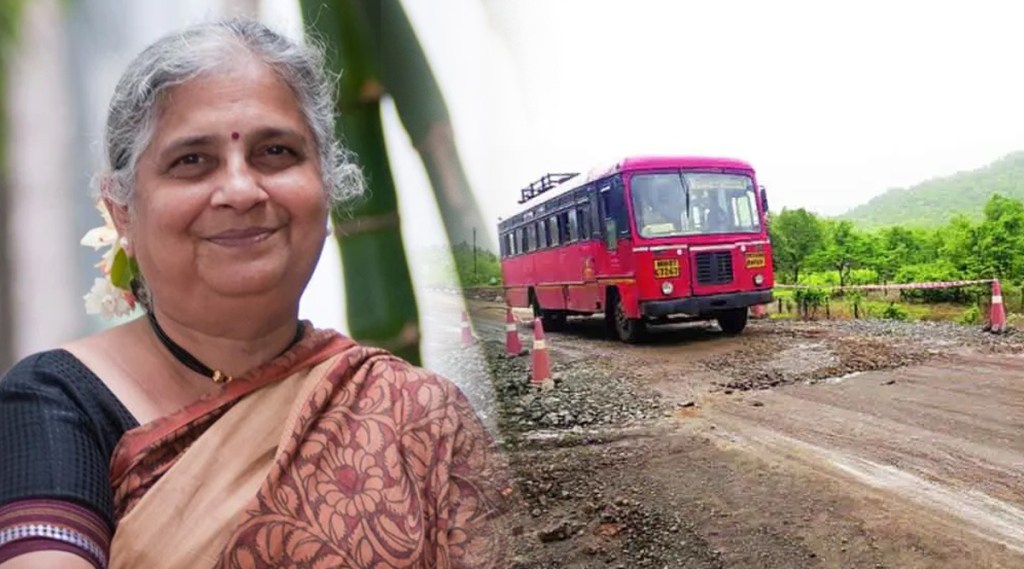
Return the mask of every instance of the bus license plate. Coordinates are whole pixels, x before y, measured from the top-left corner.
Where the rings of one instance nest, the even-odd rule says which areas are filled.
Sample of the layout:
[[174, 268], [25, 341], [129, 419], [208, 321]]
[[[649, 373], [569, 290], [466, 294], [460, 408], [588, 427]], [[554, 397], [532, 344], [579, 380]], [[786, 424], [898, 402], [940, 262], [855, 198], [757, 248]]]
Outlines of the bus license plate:
[[678, 277], [680, 273], [679, 259], [659, 259], [654, 261], [654, 265], [655, 273], [657, 278], [663, 278]]
[[766, 266], [766, 261], [765, 254], [759, 252], [757, 253], [751, 253], [747, 254], [746, 259], [746, 268], [750, 269], [755, 268], [762, 268]]

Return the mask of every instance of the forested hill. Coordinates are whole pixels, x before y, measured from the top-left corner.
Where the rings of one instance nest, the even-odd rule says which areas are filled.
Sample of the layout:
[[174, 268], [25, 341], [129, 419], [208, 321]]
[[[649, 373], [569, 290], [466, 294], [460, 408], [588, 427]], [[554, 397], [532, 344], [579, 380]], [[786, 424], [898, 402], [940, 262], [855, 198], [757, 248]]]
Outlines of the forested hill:
[[963, 214], [975, 220], [981, 218], [984, 206], [993, 193], [1024, 201], [1024, 151], [1013, 153], [987, 166], [975, 170], [959, 172], [951, 176], [929, 180], [909, 188], [892, 189], [840, 216], [839, 219], [850, 220], [863, 229], [872, 229], [895, 225], [915, 227], [936, 227], [946, 223], [957, 214]]

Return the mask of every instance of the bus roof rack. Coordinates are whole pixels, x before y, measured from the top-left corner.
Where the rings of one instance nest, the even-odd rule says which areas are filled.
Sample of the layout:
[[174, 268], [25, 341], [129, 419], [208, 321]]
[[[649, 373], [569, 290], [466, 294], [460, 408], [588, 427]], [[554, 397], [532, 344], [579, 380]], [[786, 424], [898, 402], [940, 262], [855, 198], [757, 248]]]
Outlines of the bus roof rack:
[[536, 197], [578, 175], [578, 173], [548, 173], [536, 181], [521, 189], [521, 198], [518, 203], [522, 204]]

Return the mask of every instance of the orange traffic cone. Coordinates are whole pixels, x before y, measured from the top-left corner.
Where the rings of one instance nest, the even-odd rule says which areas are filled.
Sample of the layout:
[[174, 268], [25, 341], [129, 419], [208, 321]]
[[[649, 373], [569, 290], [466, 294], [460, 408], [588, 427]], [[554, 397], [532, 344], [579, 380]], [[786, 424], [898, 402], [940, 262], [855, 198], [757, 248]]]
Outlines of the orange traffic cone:
[[996, 279], [992, 281], [992, 294], [990, 310], [990, 319], [987, 329], [994, 333], [1003, 333], [1006, 329], [1006, 318], [1001, 289], [1000, 282]]
[[506, 322], [506, 355], [510, 357], [518, 356], [523, 350], [518, 333], [517, 328], [516, 320], [511, 308], [508, 308]]
[[461, 330], [462, 345], [465, 346], [473, 345], [475, 341], [472, 332], [467, 312], [463, 311], [462, 315]]
[[532, 367], [531, 384], [537, 387], [547, 389], [553, 386], [551, 379], [549, 355], [547, 349], [542, 322], [540, 318], [534, 318], [534, 335], [532, 355]]
[[768, 315], [765, 306], [761, 304], [757, 304], [750, 307], [750, 314], [752, 318], [757, 319], [764, 319], [768, 317]]

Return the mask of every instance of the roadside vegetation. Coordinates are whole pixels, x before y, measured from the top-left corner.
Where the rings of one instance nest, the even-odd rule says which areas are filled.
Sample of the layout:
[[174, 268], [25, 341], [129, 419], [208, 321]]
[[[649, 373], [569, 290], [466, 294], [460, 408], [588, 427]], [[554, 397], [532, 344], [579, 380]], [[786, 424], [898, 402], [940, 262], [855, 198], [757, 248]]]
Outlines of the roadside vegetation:
[[980, 220], [973, 221], [965, 216], [957, 216], [944, 226], [932, 229], [892, 226], [877, 230], [863, 230], [846, 220], [825, 219], [803, 209], [786, 210], [770, 215], [769, 226], [775, 259], [776, 282], [782, 285], [798, 285], [810, 288], [802, 290], [778, 290], [774, 313], [776, 317], [824, 318], [884, 318], [898, 320], [952, 320], [967, 324], [981, 323], [987, 316], [991, 293], [988, 284], [955, 288], [869, 292], [836, 290], [847, 286], [999, 279], [1003, 287], [1004, 301], [1009, 312], [1024, 313], [1024, 202], [996, 194], [989, 197]]

